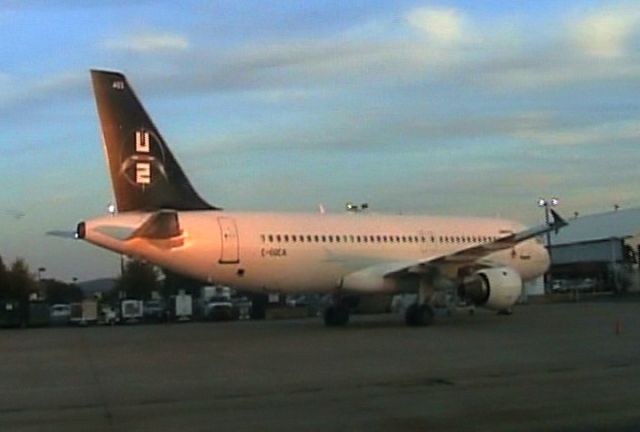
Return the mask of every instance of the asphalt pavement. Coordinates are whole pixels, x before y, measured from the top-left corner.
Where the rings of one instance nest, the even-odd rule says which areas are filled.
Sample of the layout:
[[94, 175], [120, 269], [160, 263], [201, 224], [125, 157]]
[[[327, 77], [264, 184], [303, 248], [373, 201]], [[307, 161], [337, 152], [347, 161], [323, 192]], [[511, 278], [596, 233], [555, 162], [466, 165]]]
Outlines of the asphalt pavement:
[[117, 326], [111, 327], [19, 329], [0, 331], [0, 431], [266, 431], [270, 430], [321, 431], [528, 431], [640, 431], [640, 301], [615, 301], [519, 306], [511, 317], [485, 312], [438, 319], [434, 327], [407, 328], [400, 317], [392, 315], [355, 316], [346, 328], [325, 328], [319, 319]]

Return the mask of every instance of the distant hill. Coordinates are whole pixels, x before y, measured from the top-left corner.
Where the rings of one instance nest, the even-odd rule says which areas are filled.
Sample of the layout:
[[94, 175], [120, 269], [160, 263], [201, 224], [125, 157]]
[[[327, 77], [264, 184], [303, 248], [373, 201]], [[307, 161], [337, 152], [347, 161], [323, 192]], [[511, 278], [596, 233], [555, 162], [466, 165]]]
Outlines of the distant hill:
[[76, 283], [81, 288], [85, 295], [85, 297], [89, 297], [94, 295], [96, 293], [104, 293], [110, 291], [113, 287], [115, 283], [115, 279], [111, 278], [100, 278]]

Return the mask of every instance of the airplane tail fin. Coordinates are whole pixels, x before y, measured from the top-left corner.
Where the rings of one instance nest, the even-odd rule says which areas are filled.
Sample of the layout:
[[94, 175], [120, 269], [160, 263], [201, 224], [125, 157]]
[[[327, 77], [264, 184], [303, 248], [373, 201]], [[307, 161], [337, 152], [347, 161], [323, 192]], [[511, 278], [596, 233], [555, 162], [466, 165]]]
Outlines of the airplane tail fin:
[[102, 137], [108, 164], [118, 212], [136, 211], [153, 211], [163, 209], [182, 210], [219, 210], [202, 199], [194, 189], [122, 73], [98, 70], [91, 70], [92, 81], [102, 133]]

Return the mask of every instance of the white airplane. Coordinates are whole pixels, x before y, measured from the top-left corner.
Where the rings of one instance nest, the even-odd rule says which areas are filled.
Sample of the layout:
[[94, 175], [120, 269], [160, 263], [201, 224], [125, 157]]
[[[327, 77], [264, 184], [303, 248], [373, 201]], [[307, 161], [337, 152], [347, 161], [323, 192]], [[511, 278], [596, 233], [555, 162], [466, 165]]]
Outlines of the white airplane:
[[194, 278], [259, 293], [299, 293], [308, 292], [330, 294], [333, 300], [324, 310], [325, 325], [345, 325], [349, 319], [348, 296], [401, 293], [417, 293], [417, 302], [406, 309], [405, 318], [408, 325], [430, 325], [434, 315], [432, 304], [443, 286], [455, 286], [454, 294], [459, 299], [500, 312], [509, 312], [521, 294], [522, 282], [540, 277], [549, 267], [549, 257], [538, 236], [567, 224], [555, 211], [552, 222], [530, 229], [505, 219], [384, 215], [350, 212], [342, 214], [256, 212], [229, 212], [208, 204], [193, 188], [123, 74], [109, 71], [93, 70], [91, 74], [104, 145], [118, 213], [80, 222], [74, 236], [106, 249], [137, 258]]

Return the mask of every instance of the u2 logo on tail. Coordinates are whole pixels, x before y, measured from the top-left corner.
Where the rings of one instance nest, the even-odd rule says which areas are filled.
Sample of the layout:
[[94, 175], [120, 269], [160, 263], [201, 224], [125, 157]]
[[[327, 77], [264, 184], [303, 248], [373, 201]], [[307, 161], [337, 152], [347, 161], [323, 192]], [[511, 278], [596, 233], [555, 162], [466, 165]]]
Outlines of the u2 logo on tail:
[[123, 159], [121, 163], [120, 174], [132, 185], [140, 188], [144, 190], [149, 187], [160, 177], [167, 178], [166, 171], [164, 165], [164, 152], [160, 141], [156, 135], [151, 131], [143, 129], [135, 130], [133, 145], [133, 153], [123, 155]]

